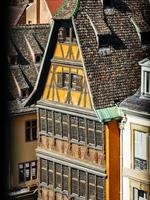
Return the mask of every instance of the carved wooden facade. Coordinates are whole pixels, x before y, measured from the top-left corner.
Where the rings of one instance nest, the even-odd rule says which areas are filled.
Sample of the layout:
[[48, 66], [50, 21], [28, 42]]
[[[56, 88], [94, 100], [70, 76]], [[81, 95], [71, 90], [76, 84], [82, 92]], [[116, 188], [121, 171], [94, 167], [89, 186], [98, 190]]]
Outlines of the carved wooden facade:
[[[39, 198], [43, 200], [54, 199], [95, 199], [100, 200], [105, 199], [105, 155], [104, 136], [105, 126], [99, 122], [93, 110], [84, 68], [83, 67], [80, 53], [72, 26], [60, 27], [58, 34], [58, 39], [47, 77], [46, 83], [40, 100], [37, 105], [38, 109], [38, 124], [39, 132], [37, 153], [39, 165], [38, 174], [40, 183], [39, 190]], [[57, 161], [53, 158], [58, 156]]]

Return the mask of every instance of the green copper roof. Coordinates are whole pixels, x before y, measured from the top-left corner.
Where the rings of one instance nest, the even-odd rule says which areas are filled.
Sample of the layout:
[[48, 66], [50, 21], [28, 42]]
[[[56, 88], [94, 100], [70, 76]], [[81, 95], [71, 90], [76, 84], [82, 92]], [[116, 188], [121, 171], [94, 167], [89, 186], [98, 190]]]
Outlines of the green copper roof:
[[77, 0], [76, 3], [75, 9], [73, 10], [72, 15], [73, 16], [75, 16], [76, 15], [78, 10], [80, 6], [80, 0]]
[[121, 112], [117, 106], [112, 106], [114, 107], [110, 107], [102, 109], [95, 110], [97, 117], [101, 122], [106, 122], [110, 121], [114, 119], [120, 119], [122, 117], [122, 113]]

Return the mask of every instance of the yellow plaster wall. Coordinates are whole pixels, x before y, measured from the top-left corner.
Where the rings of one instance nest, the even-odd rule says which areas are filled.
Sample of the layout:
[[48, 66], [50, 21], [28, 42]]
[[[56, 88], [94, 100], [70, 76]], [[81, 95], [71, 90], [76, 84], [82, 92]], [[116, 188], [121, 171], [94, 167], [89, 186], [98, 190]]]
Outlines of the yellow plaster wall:
[[[25, 186], [24, 185], [26, 184], [19, 184], [18, 179], [18, 164], [21, 163], [36, 160], [36, 158], [35, 149], [37, 145], [37, 141], [35, 141], [25, 142], [25, 121], [32, 120], [36, 119], [36, 114], [30, 114], [26, 115], [18, 116], [12, 118], [10, 124], [10, 175], [11, 187]], [[27, 184], [30, 184], [30, 181], [29, 182], [28, 180]], [[35, 182], [33, 181], [31, 181], [31, 182]]]

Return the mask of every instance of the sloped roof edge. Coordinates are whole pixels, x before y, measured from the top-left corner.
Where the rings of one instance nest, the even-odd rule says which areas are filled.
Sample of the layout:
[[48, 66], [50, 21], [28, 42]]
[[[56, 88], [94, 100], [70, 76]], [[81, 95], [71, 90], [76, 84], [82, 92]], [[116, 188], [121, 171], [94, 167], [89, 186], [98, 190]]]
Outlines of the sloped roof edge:
[[24, 106], [28, 106], [32, 104], [34, 100], [35, 102], [38, 98], [40, 94], [38, 93], [37, 92], [39, 88], [40, 90], [44, 87], [42, 87], [46, 81], [46, 79], [44, 83], [44, 79], [42, 85], [39, 83], [41, 83], [40, 78], [41, 80], [41, 76], [43, 76], [45, 74], [48, 73], [49, 68], [47, 67], [46, 73], [45, 72], [44, 67], [46, 62], [48, 62], [48, 55], [50, 47], [50, 43], [52, 35], [54, 32], [55, 22], [53, 19], [50, 32], [47, 43], [44, 53], [41, 63], [40, 71], [39, 72], [35, 86], [33, 90], [29, 96], [24, 103]]

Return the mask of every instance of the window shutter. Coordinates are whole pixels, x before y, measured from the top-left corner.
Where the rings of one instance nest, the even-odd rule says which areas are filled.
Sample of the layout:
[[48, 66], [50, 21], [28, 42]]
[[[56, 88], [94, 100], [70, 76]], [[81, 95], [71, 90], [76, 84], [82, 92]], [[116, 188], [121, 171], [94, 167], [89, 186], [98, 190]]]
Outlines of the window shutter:
[[138, 158], [139, 158], [140, 154], [141, 154], [140, 151], [140, 133], [137, 131], [135, 131], [135, 157]]
[[145, 133], [141, 133], [141, 157], [143, 160], [147, 160], [147, 134]]
[[138, 191], [135, 187], [134, 190], [134, 200], [138, 200]]

